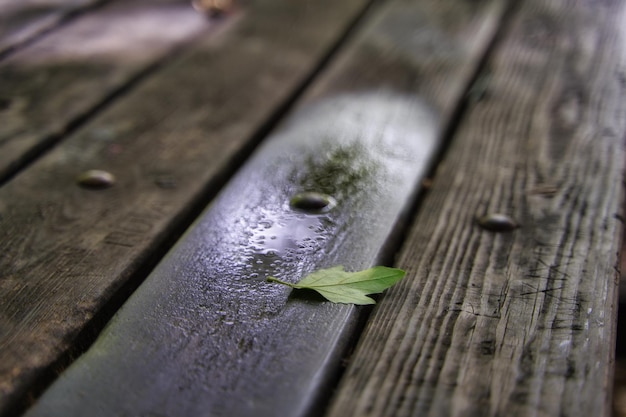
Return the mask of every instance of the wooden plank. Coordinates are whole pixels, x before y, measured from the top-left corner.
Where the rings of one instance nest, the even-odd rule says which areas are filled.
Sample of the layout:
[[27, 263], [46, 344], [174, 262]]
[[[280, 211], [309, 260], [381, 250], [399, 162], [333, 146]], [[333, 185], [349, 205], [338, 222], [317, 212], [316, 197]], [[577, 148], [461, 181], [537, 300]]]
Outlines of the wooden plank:
[[71, 14], [102, 2], [97, 0], [27, 0], [17, 1], [5, 0], [0, 5], [0, 55], [9, 50], [56, 26], [66, 17]]
[[134, 0], [115, 2], [93, 13], [86, 15], [4, 60], [0, 66], [0, 183], [49, 144], [54, 142], [79, 120], [87, 115], [107, 98], [173, 50], [180, 43], [187, 41], [210, 26], [205, 18], [193, 10], [186, 0]]
[[[28, 415], [150, 415], [157, 412], [162, 416], [194, 415], [255, 416], [302, 416], [308, 413], [335, 372], [356, 319], [354, 306], [333, 304], [314, 298], [289, 297], [289, 289], [264, 281], [269, 274], [291, 282], [318, 268], [343, 264], [351, 271], [371, 266], [426, 171], [436, 145], [436, 117], [420, 101], [393, 94], [372, 93], [333, 98], [302, 110], [260, 150], [124, 306], [96, 343], [45, 395]], [[313, 215], [290, 209], [289, 200], [302, 191], [326, 192], [336, 200], [336, 206], [325, 213]]]
[[[250, 140], [302, 82], [343, 32], [347, 23], [365, 6], [362, 0], [346, 1], [336, 5], [327, 0], [313, 3], [276, 0], [252, 3], [237, 22], [216, 37], [209, 33], [177, 60], [153, 75], [121, 100], [0, 189], [0, 361], [0, 410], [9, 414], [24, 395], [69, 348], [77, 334], [123, 285], [141, 277], [134, 275], [153, 264], [172, 234], [206, 203], [212, 189], [250, 147]], [[98, 191], [77, 187], [75, 178], [84, 171], [95, 168], [107, 170], [116, 176], [116, 186]]]
[[[385, 296], [367, 327], [334, 400], [328, 416], [611, 416], [610, 398], [616, 312], [617, 266], [621, 230], [622, 176], [624, 169], [623, 143], [626, 130], [626, 40], [623, 23], [626, 18], [625, 2], [555, 1], [525, 0], [490, 61], [486, 96], [469, 109], [423, 203], [397, 265], [408, 269], [408, 277]], [[476, 225], [475, 216], [496, 212], [512, 216], [521, 226], [510, 233], [493, 233]]]
[[[352, 269], [364, 268], [379, 260], [386, 240], [411, 202], [439, 134], [463, 92], [497, 24], [503, 2], [485, 2], [450, 20], [447, 15], [459, 5], [454, 1], [396, 2], [376, 12], [376, 17], [317, 83], [296, 115], [266, 143], [119, 312], [92, 348], [53, 385], [27, 415], [146, 415], [302, 416], [323, 409], [343, 352], [355, 324], [355, 308], [289, 295], [289, 290], [266, 283], [264, 279], [269, 273], [293, 282], [310, 270], [341, 263]], [[288, 206], [291, 195], [304, 189], [331, 193], [338, 201], [336, 209], [318, 217], [294, 213]], [[451, 47], [446, 54], [425, 54], [431, 41], [395, 42], [414, 30], [417, 26]], [[440, 70], [451, 76], [447, 83], [437, 82]], [[354, 67], [372, 71], [353, 72]]]

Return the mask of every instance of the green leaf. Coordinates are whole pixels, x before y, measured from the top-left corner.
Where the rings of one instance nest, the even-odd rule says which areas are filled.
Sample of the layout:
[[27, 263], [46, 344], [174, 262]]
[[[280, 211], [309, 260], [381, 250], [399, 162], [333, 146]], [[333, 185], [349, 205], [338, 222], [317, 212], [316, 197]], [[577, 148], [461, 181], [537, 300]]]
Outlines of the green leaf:
[[336, 266], [331, 268], [319, 270], [310, 274], [295, 284], [282, 281], [274, 277], [268, 277], [267, 281], [286, 285], [296, 289], [306, 289], [315, 290], [331, 302], [338, 303], [366, 305], [364, 304], [375, 304], [374, 300], [366, 295], [381, 292], [398, 282], [406, 275], [404, 270], [380, 266], [357, 272], [345, 272], [343, 266]]

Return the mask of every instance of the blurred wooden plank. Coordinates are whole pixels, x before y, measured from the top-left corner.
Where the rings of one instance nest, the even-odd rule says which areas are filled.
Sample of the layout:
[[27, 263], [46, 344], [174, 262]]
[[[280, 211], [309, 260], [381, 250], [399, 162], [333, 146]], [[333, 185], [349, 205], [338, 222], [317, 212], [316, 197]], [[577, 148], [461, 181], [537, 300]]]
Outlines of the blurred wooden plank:
[[[292, 281], [315, 269], [340, 263], [357, 270], [380, 260], [385, 244], [409, 207], [434, 150], [438, 138], [463, 93], [499, 21], [503, 2], [493, 1], [463, 8], [455, 1], [395, 2], [376, 10], [367, 26], [318, 80], [295, 115], [272, 136], [125, 305], [92, 348], [55, 382], [30, 412], [30, 417], [49, 413], [72, 416], [94, 413], [101, 415], [151, 415], [304, 416], [323, 410], [340, 366], [340, 360], [355, 325], [357, 309], [297, 296], [289, 297], [289, 290], [263, 281], [270, 274]], [[330, 193], [338, 200], [337, 208], [319, 217], [295, 214], [287, 205], [291, 196], [302, 189]], [[445, 53], [431, 53], [432, 42], [450, 46]], [[406, 35], [417, 33], [423, 36], [407, 40]], [[449, 75], [445, 83], [440, 72]]]
[[[616, 312], [617, 266], [622, 223], [624, 140], [626, 129], [626, 40], [623, 23], [626, 19], [625, 2], [551, 1], [524, 1], [490, 61], [486, 95], [468, 111], [440, 168], [397, 264], [408, 270], [408, 278], [388, 293], [370, 321], [338, 391], [329, 416], [609, 416]], [[516, 231], [498, 234], [479, 228], [474, 216], [496, 212], [508, 213], [522, 225]]]
[[69, 15], [78, 11], [103, 2], [102, 0], [4, 0], [0, 5], [0, 54], [31, 39], [39, 34], [56, 26]]
[[[138, 271], [154, 263], [160, 249], [199, 208], [193, 205], [205, 205], [212, 190], [254, 143], [250, 141], [309, 75], [364, 6], [361, 0], [346, 1], [339, 4], [323, 1], [314, 3], [275, 0], [252, 3], [230, 27], [215, 36], [211, 32], [197, 42], [183, 57], [154, 74], [75, 134], [0, 189], [0, 381], [0, 409], [7, 414], [46, 373], [51, 364], [67, 351], [77, 334], [123, 285], [129, 283]], [[93, 168], [108, 170], [117, 177], [116, 186], [105, 190], [84, 189], [76, 185], [77, 175]], [[141, 55], [146, 45], [139, 45], [136, 53]]]
[[193, 10], [188, 1], [176, 0], [133, 0], [113, 3], [93, 13], [86, 15], [13, 55], [0, 63], [0, 131], [0, 183], [50, 144], [55, 142], [75, 123], [88, 115], [104, 101], [140, 74], [170, 53], [174, 48], [210, 26], [202, 15]]

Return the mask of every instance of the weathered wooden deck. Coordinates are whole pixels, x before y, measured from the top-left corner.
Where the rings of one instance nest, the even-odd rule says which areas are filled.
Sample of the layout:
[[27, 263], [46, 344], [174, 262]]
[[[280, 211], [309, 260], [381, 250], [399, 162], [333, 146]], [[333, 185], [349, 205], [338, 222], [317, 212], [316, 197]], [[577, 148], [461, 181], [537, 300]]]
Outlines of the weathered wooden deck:
[[[0, 3], [0, 416], [581, 416], [610, 416], [621, 237], [626, 109], [626, 2], [581, 0], [241, 0], [218, 16], [208, 17], [181, 0], [59, 0], [43, 4], [33, 0]], [[340, 264], [353, 271], [382, 263], [406, 269], [407, 277], [380, 297], [374, 308], [331, 303], [264, 282], [269, 274], [293, 283], [310, 271]], [[288, 201], [302, 190], [330, 194], [338, 204], [329, 211], [311, 214], [292, 210]], [[476, 223], [477, 216], [505, 213], [518, 225], [513, 231], [490, 231]], [[113, 175], [83, 179], [95, 168]]]

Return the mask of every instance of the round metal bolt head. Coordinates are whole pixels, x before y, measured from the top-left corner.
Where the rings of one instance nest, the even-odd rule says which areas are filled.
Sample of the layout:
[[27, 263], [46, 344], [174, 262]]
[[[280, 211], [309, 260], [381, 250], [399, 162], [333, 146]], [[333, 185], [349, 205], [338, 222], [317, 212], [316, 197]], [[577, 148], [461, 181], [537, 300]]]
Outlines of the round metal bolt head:
[[519, 227], [519, 224], [513, 219], [509, 216], [504, 214], [498, 213], [491, 213], [477, 218], [477, 222], [484, 229], [496, 232], [506, 232], [511, 231]]
[[292, 197], [290, 201], [290, 206], [294, 209], [310, 213], [323, 213], [328, 211], [336, 205], [336, 200], [331, 196], [326, 194], [315, 192], [302, 192]]
[[103, 189], [108, 188], [114, 185], [115, 181], [115, 177], [110, 173], [106, 171], [100, 170], [89, 170], [80, 174], [77, 178], [77, 183], [82, 187], [92, 189]]

